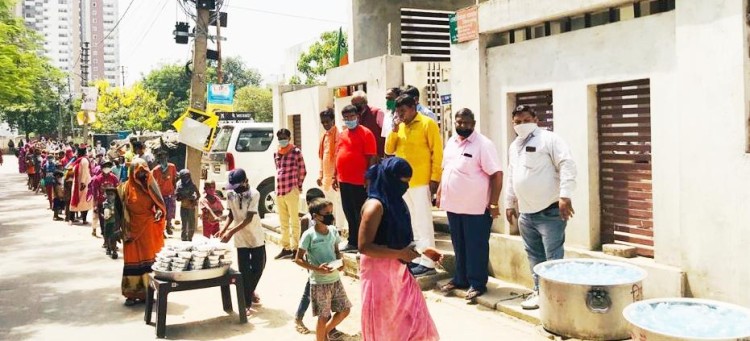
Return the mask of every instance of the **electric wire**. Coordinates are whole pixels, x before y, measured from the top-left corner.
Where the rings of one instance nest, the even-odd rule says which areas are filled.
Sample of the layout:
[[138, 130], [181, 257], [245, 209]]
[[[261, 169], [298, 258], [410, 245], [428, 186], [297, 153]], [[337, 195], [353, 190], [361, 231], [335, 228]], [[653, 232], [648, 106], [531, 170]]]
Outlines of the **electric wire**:
[[141, 36], [140, 38], [135, 45], [131, 48], [131, 52], [127, 59], [129, 59], [134, 55], [138, 48], [142, 43], [150, 32], [154, 25], [158, 20], [161, 16], [164, 11], [164, 10], [169, 2], [169, 0], [163, 0], [164, 2], [162, 6], [146, 30]]

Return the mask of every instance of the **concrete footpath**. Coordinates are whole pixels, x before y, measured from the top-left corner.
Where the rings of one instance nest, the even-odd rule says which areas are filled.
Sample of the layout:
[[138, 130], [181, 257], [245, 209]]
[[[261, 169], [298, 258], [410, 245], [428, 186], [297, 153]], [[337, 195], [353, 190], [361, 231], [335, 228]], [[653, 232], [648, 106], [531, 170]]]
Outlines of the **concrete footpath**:
[[[16, 158], [6, 155], [4, 164], [0, 169], [0, 280], [0, 340], [142, 340], [155, 338], [155, 327], [143, 322], [143, 305], [125, 308], [120, 291], [122, 259], [112, 260], [105, 256], [101, 238], [91, 237], [91, 226], [71, 226], [63, 222], [53, 222], [44, 196], [31, 194], [25, 187], [25, 175], [18, 174]], [[251, 339], [256, 340], [314, 340], [313, 335], [300, 335], [294, 329], [293, 317], [306, 280], [307, 273], [288, 260], [275, 261], [271, 259], [267, 264], [258, 292], [263, 302], [249, 318], [249, 324], [240, 324], [236, 313], [228, 314], [222, 311], [219, 288], [173, 293], [169, 298], [166, 339], [195, 340]], [[459, 298], [445, 298], [433, 292], [424, 293], [443, 340], [546, 340], [533, 325], [490, 310], [470, 306]], [[357, 280], [343, 276], [343, 282], [354, 307], [351, 314], [338, 329], [351, 335], [350, 340], [357, 340], [360, 329], [360, 290]], [[270, 243], [266, 253], [272, 257], [280, 250]], [[312, 329], [315, 321], [309, 311], [304, 322]]]

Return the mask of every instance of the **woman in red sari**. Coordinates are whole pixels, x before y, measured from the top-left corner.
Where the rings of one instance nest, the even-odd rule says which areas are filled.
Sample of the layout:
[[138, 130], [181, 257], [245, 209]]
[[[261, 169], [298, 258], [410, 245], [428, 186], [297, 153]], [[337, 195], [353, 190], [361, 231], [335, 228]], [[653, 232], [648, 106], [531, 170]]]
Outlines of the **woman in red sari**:
[[124, 265], [122, 283], [122, 293], [126, 298], [125, 305], [129, 306], [144, 302], [148, 283], [148, 275], [154, 262], [156, 253], [160, 251], [164, 244], [163, 235], [166, 224], [164, 214], [166, 208], [158, 186], [153, 178], [146, 161], [142, 159], [134, 159], [131, 164], [131, 170], [128, 180], [118, 188], [119, 198], [121, 202], [121, 216], [123, 239], [123, 249]]

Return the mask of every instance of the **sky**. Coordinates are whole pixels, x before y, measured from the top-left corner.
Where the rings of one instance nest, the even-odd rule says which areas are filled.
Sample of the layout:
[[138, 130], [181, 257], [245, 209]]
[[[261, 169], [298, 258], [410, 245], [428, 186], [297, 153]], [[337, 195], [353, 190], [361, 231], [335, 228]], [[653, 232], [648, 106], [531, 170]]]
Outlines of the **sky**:
[[[282, 73], [286, 50], [295, 45], [318, 38], [323, 31], [337, 30], [342, 26], [346, 29], [351, 20], [351, 0], [281, 0], [267, 1], [245, 0], [225, 0], [226, 4], [223, 11], [228, 13], [228, 28], [221, 28], [221, 35], [228, 38], [222, 44], [222, 56], [240, 56], [248, 66], [260, 70], [265, 82]], [[183, 14], [177, 3], [184, 0], [118, 0], [121, 20], [119, 25], [121, 65], [125, 66], [126, 76], [126, 84], [131, 84], [141, 79], [143, 75], [162, 64], [178, 62], [184, 63], [191, 58], [192, 41], [186, 45], [175, 44], [172, 33], [176, 21], [186, 21], [190, 23], [191, 31], [195, 24]], [[214, 43], [209, 40], [209, 49], [216, 49]], [[126, 14], [126, 9], [132, 1], [132, 5]]]

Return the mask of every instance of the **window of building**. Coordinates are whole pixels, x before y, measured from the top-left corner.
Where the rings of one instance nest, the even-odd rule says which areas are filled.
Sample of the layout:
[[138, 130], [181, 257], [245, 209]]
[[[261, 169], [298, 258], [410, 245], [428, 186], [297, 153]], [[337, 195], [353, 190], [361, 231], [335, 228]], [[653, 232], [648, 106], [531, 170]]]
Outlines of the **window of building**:
[[577, 13], [569, 17], [557, 18], [540, 24], [538, 23], [531, 26], [513, 28], [507, 31], [490, 34], [488, 41], [488, 47], [502, 46], [518, 42], [577, 30], [584, 29], [616, 22], [638, 18], [674, 10], [676, 6], [676, 0], [640, 0], [617, 7], [591, 12]]

